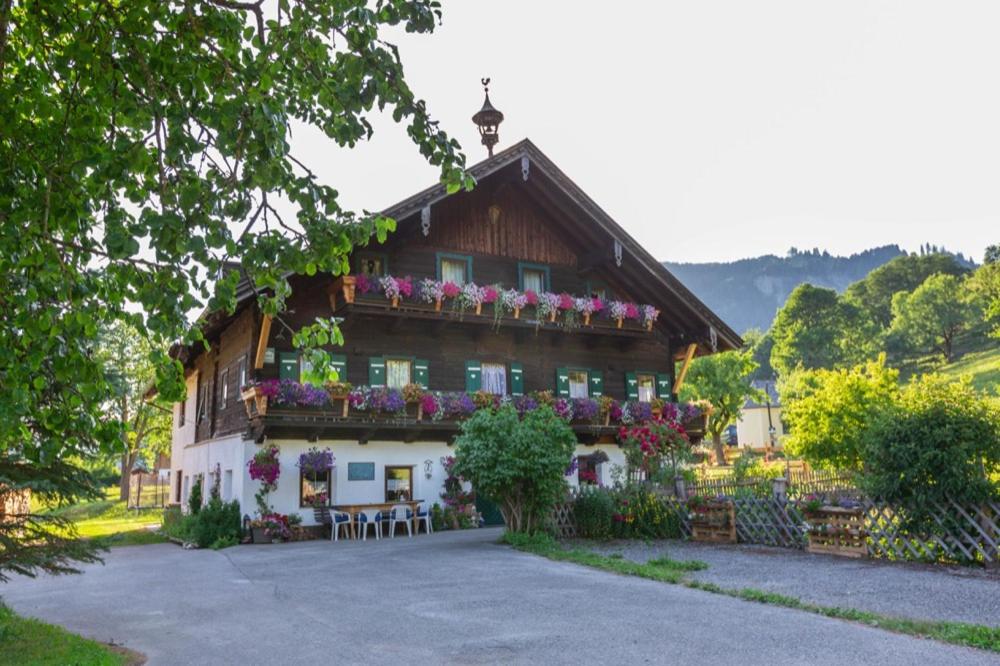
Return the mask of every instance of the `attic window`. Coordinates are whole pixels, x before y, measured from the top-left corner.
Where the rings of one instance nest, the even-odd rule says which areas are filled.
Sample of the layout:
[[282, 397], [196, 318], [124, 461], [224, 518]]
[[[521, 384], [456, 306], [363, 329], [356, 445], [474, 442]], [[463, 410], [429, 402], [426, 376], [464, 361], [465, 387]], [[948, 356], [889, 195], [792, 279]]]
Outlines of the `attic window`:
[[384, 256], [380, 255], [365, 254], [358, 257], [358, 273], [368, 276], [379, 277], [386, 275], [386, 266], [387, 262]]

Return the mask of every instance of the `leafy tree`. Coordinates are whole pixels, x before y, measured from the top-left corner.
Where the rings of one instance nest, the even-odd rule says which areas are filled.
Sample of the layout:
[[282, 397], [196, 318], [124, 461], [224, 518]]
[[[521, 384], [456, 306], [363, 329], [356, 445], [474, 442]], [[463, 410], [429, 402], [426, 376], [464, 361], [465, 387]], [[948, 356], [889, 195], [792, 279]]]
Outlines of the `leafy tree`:
[[892, 332], [904, 339], [910, 348], [925, 351], [940, 351], [947, 362], [952, 360], [955, 338], [972, 325], [977, 315], [977, 308], [966, 288], [964, 280], [949, 274], [937, 274], [929, 277], [911, 293], [900, 292], [895, 295], [892, 302], [893, 319]]
[[[396, 223], [377, 214], [355, 214], [340, 207], [337, 191], [290, 151], [292, 123], [314, 126], [339, 146], [351, 146], [372, 136], [371, 112], [388, 108], [451, 191], [471, 185], [458, 144], [441, 131], [406, 82], [397, 49], [383, 38], [384, 29], [397, 25], [411, 32], [431, 33], [441, 14], [435, 0], [379, 0], [374, 3], [292, 0], [264, 4], [263, 0], [134, 0], [112, 3], [83, 0], [0, 0], [0, 206], [0, 347], [5, 351], [0, 360], [0, 485], [32, 488], [41, 499], [67, 502], [94, 495], [92, 481], [64, 461], [114, 452], [123, 439], [123, 423], [102, 416], [114, 385], [94, 344], [100, 329], [126, 319], [154, 340], [202, 341], [200, 327], [187, 328], [186, 313], [197, 307], [233, 311], [240, 271], [226, 270], [229, 258], [238, 257], [265, 313], [279, 316], [290, 291], [288, 275], [346, 272], [351, 247], [385, 237]], [[66, 558], [87, 558], [93, 547], [60, 537], [36, 517], [30, 527], [5, 533], [9, 539], [32, 547], [3, 550], [5, 566], [66, 572]], [[183, 397], [182, 367], [157, 347], [152, 350], [158, 392], [168, 401]], [[295, 343], [318, 346], [343, 341], [334, 321], [321, 320], [294, 335]], [[329, 357], [319, 349], [309, 349], [313, 368], [327, 368]]]
[[513, 406], [505, 406], [495, 410], [479, 410], [462, 424], [461, 434], [456, 438], [454, 474], [470, 481], [476, 493], [486, 496], [498, 504], [508, 531], [531, 533], [543, 529], [545, 520], [554, 503], [561, 498], [566, 488], [564, 472], [571, 461], [577, 440], [572, 428], [547, 406], [526, 413], [522, 421]]
[[865, 318], [873, 321], [883, 328], [888, 328], [892, 322], [892, 300], [894, 295], [901, 291], [909, 292], [914, 290], [930, 276], [939, 273], [958, 276], [967, 271], [949, 254], [934, 253], [922, 255], [906, 255], [895, 258], [870, 272], [865, 278], [849, 286], [845, 293], [846, 299], [861, 310]]
[[862, 484], [873, 497], [902, 508], [901, 516], [907, 529], [935, 533], [940, 526], [932, 516], [936, 506], [947, 506], [950, 500], [967, 507], [997, 496], [997, 486], [989, 479], [1000, 472], [1000, 413], [988, 400], [977, 394], [969, 382], [955, 382], [939, 376], [926, 376], [913, 381], [903, 390], [898, 403], [878, 416], [863, 437], [863, 455], [865, 463]]
[[848, 365], [862, 361], [875, 355], [877, 333], [863, 315], [858, 307], [840, 298], [834, 290], [815, 287], [807, 283], [798, 286], [791, 294], [785, 304], [778, 312], [769, 335], [773, 340], [770, 361], [773, 368], [781, 377], [800, 366], [805, 369], [830, 368]]
[[728, 351], [698, 358], [692, 361], [682, 391], [682, 398], [688, 400], [694, 399], [707, 400], [712, 406], [707, 425], [707, 432], [711, 435], [718, 465], [725, 463], [722, 435], [727, 426], [738, 419], [748, 398], [758, 397], [758, 392], [752, 387], [751, 376], [756, 367], [749, 351]]
[[125, 323], [115, 322], [101, 336], [99, 353], [113, 391], [106, 404], [104, 418], [123, 425], [121, 442], [116, 449], [121, 471], [119, 490], [120, 500], [127, 500], [130, 492], [131, 471], [139, 461], [148, 462], [159, 454], [169, 451], [172, 413], [168, 403], [156, 397], [146, 396], [155, 381], [155, 367], [151, 359], [152, 349], [149, 341]]
[[985, 322], [993, 325], [992, 333], [994, 337], [1000, 337], [1000, 261], [980, 266], [969, 279], [968, 283], [970, 292], [977, 305], [982, 309]]
[[984, 264], [991, 264], [1000, 263], [1000, 244], [994, 244], [987, 247], [984, 253]]
[[842, 470], [859, 470], [862, 466], [862, 443], [865, 432], [872, 419], [893, 406], [898, 395], [898, 371], [886, 367], [883, 355], [877, 360], [848, 369], [820, 369], [799, 371], [783, 379], [779, 388], [783, 406], [783, 417], [789, 427], [783, 447], [789, 454], [802, 457], [815, 467]]
[[754, 380], [758, 379], [769, 380], [774, 378], [776, 374], [770, 363], [770, 358], [773, 347], [773, 338], [768, 330], [767, 334], [758, 329], [754, 328], [748, 330], [742, 335], [745, 349], [750, 350], [752, 360], [758, 365], [750, 377]]

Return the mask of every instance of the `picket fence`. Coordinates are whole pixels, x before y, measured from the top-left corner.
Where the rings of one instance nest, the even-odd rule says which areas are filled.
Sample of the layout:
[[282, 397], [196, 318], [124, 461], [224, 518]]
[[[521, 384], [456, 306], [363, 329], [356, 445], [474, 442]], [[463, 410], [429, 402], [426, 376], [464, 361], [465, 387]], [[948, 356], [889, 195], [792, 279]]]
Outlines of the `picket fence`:
[[[904, 512], [863, 498], [857, 489], [844, 485], [844, 479], [827, 478], [800, 478], [798, 484], [783, 479], [766, 481], [771, 487], [769, 493], [763, 494], [764, 480], [730, 485], [733, 492], [712, 493], [730, 496], [735, 504], [737, 538], [743, 543], [804, 550], [807, 542], [808, 522], [793, 500], [813, 492], [832, 492], [857, 498], [865, 509], [864, 524], [870, 557], [891, 560], [1000, 564], [1000, 499], [976, 507], [962, 506], [954, 502], [934, 505], [932, 517], [937, 529], [931, 534], [913, 534], [903, 527]], [[571, 495], [554, 507], [550, 521], [553, 532], [560, 538], [574, 538], [576, 534], [573, 506], [576, 495]], [[676, 512], [685, 537], [691, 534], [689, 514], [684, 502], [674, 496], [664, 496], [663, 501]], [[700, 484], [695, 487], [702, 493], [704, 486]]]

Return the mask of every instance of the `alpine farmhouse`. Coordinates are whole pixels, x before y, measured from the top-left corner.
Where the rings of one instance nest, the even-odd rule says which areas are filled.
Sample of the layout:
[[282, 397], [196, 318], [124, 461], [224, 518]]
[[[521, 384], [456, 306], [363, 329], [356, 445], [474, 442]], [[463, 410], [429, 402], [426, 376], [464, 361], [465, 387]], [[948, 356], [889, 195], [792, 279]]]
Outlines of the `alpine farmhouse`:
[[[625, 462], [616, 438], [623, 412], [648, 413], [649, 405], [676, 400], [677, 385], [693, 355], [739, 348], [741, 339], [636, 242], [527, 139], [471, 167], [478, 184], [472, 191], [447, 194], [443, 186], [431, 187], [383, 211], [399, 224], [384, 244], [355, 248], [350, 275], [293, 276], [285, 321], [293, 328], [313, 323], [317, 317], [339, 317], [346, 345], [330, 349], [341, 380], [352, 385], [341, 397], [300, 384], [308, 370], [291, 344], [291, 335], [260, 313], [251, 284], [241, 283], [237, 311], [204, 315], [200, 324], [211, 347], [174, 348], [186, 369], [187, 400], [175, 405], [170, 481], [172, 502], [185, 505], [194, 482], [218, 483], [223, 500], [238, 500], [245, 515], [254, 515], [259, 482], [249, 478], [248, 463], [263, 444], [279, 446], [281, 477], [268, 499], [275, 512], [301, 514], [306, 526], [314, 523], [312, 506], [420, 500], [425, 510], [440, 500], [446, 475], [445, 464], [462, 419], [477, 402], [493, 398], [523, 406], [550, 395], [561, 406], [576, 405], [571, 424], [578, 437], [577, 469], [568, 482], [611, 483], [613, 468]], [[313, 447], [331, 450], [337, 463], [329, 473], [303, 474], [298, 466], [299, 455]], [[401, 396], [417, 392], [434, 397], [400, 405]]]

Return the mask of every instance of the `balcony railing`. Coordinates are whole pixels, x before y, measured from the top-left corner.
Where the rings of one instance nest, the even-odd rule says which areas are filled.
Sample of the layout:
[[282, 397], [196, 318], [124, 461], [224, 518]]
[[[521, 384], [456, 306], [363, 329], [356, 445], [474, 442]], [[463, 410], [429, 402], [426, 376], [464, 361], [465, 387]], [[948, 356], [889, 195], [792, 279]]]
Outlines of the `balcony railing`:
[[[362, 292], [356, 289], [355, 276], [340, 276], [329, 289], [330, 304], [334, 312], [342, 315], [349, 312], [396, 316], [427, 320], [453, 320], [471, 324], [487, 325], [495, 327], [533, 328], [537, 330], [576, 331], [587, 333], [640, 337], [651, 335], [657, 315], [647, 318], [611, 317], [606, 306], [595, 312], [580, 311], [574, 308], [561, 309], [557, 307], [546, 312], [536, 305], [526, 304], [522, 307], [509, 307], [497, 302], [469, 303], [459, 298], [440, 297], [430, 302], [418, 298], [388, 297], [380, 291]], [[648, 307], [629, 303], [630, 313]]]

